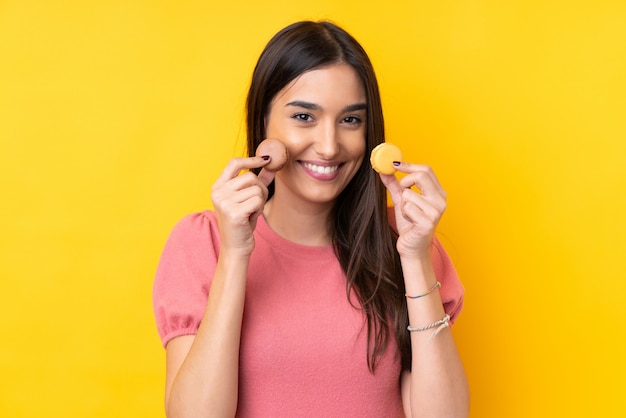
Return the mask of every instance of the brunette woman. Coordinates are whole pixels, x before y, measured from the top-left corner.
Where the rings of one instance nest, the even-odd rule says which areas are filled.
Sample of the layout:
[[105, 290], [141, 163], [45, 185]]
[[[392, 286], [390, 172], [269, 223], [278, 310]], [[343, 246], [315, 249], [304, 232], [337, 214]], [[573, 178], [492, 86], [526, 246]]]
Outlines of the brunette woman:
[[[385, 140], [382, 108], [377, 81], [368, 56], [353, 37], [333, 23], [303, 21], [284, 28], [271, 39], [256, 64], [247, 101], [248, 157], [231, 159], [211, 189], [214, 209], [189, 215], [178, 223], [168, 239], [158, 268], [154, 288], [154, 306], [159, 332], [167, 352], [165, 405], [169, 417], [403, 417], [464, 417], [468, 415], [468, 385], [450, 327], [462, 307], [463, 289], [452, 263], [434, 234], [446, 206], [446, 194], [429, 166], [398, 161], [395, 166], [404, 176], [376, 174], [368, 161], [371, 150]], [[283, 169], [275, 173], [264, 169], [272, 157], [254, 155], [258, 144], [265, 138], [280, 138], [291, 156]], [[387, 190], [394, 206], [387, 209]]]

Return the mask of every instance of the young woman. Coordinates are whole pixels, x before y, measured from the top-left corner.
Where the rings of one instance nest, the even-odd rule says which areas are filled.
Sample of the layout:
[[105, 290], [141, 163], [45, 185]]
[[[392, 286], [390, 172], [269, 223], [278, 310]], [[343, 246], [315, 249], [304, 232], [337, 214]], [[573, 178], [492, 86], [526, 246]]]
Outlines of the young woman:
[[[154, 287], [154, 309], [160, 335], [166, 350], [166, 412], [170, 417], [303, 417], [463, 417], [468, 415], [468, 386], [449, 326], [462, 308], [463, 288], [450, 261], [434, 234], [446, 206], [446, 195], [430, 167], [404, 162], [393, 163], [399, 171], [407, 174], [403, 178], [375, 173], [367, 160], [373, 148], [384, 141], [383, 115], [376, 78], [368, 57], [356, 40], [333, 23], [304, 21], [285, 27], [269, 41], [255, 68], [247, 101], [249, 158], [232, 158], [212, 188], [214, 210], [189, 215], [177, 224], [167, 242], [157, 272]], [[262, 168], [270, 162], [268, 156], [254, 157], [258, 144], [265, 138], [279, 138], [287, 147], [290, 157], [286, 166], [275, 174]], [[387, 189], [393, 201], [393, 209], [387, 209]]]

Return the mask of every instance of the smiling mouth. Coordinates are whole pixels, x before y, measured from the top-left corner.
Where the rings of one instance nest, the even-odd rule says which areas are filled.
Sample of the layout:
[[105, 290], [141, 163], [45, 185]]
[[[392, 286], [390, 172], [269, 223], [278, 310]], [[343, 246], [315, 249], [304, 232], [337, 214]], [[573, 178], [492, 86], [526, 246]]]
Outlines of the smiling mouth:
[[339, 167], [339, 165], [329, 166], [320, 166], [309, 163], [303, 162], [303, 166], [308, 169], [316, 173], [321, 174], [329, 174], [333, 173], [337, 171]]

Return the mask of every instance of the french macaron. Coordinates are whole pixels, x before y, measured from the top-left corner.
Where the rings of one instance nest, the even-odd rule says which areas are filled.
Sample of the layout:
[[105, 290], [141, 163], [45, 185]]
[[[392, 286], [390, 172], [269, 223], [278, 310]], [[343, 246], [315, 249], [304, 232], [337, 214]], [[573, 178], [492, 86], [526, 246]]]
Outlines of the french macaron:
[[275, 172], [281, 170], [287, 163], [289, 156], [286, 146], [280, 140], [273, 138], [269, 138], [262, 141], [258, 146], [256, 150], [256, 156], [270, 156], [270, 163], [263, 167], [269, 171]]
[[386, 142], [378, 145], [372, 150], [370, 160], [372, 166], [374, 170], [382, 174], [387, 174], [385, 175], [393, 174], [396, 170], [393, 164], [394, 161], [402, 162], [402, 153], [399, 147], [391, 143]]

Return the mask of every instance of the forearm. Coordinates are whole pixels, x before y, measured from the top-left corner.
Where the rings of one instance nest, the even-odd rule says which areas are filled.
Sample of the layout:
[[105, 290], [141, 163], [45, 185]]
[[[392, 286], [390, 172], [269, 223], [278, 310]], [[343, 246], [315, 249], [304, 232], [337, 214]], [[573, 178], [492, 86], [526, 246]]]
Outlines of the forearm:
[[[411, 332], [412, 358], [412, 372], [408, 382], [409, 386], [411, 417], [467, 417], [469, 408], [469, 393], [466, 375], [451, 332], [450, 327], [435, 327], [427, 330]], [[435, 288], [429, 295], [415, 299], [407, 299], [409, 318], [409, 324], [413, 327], [422, 327], [443, 320], [445, 313], [438, 288]], [[421, 259], [402, 260], [407, 295], [422, 295], [434, 286], [437, 280], [430, 259], [425, 258]]]
[[233, 417], [236, 413], [238, 393], [238, 375], [240, 336], [245, 296], [245, 285], [249, 258], [232, 258], [221, 256], [213, 279], [204, 316], [189, 352], [174, 379], [169, 394], [165, 394], [167, 401], [166, 408], [169, 417]]

